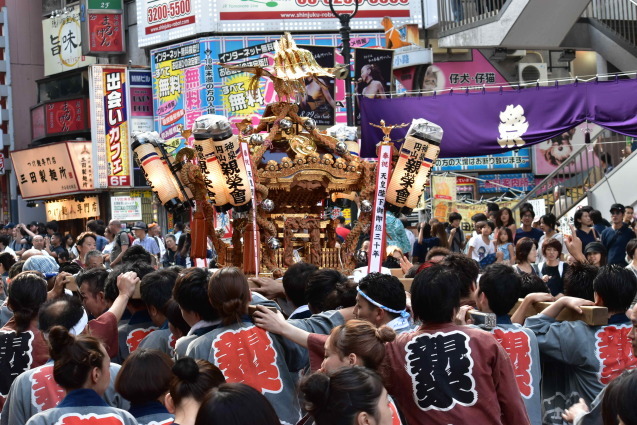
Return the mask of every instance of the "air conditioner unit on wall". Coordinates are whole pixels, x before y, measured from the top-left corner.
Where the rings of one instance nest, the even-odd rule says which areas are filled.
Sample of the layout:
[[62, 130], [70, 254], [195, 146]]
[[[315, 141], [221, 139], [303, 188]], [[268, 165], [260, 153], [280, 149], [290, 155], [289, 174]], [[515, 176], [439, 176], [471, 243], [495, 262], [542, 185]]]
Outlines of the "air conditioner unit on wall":
[[548, 85], [547, 79], [548, 79], [547, 65], [544, 63], [518, 63], [519, 79], [519, 83], [535, 83], [540, 79], [540, 85], [544, 86]]

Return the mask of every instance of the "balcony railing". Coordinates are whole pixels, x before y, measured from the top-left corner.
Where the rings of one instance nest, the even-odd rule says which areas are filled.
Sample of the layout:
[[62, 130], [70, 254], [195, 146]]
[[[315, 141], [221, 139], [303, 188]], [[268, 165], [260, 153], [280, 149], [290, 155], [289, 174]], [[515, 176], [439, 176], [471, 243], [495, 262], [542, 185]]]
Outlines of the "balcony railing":
[[[583, 199], [594, 185], [602, 179], [607, 171], [603, 167], [601, 158], [611, 164], [615, 165], [622, 161], [629, 153], [626, 149], [626, 136], [604, 130], [589, 144], [582, 145], [563, 163], [534, 188], [513, 208], [514, 216], [518, 217], [519, 206], [527, 201], [540, 198], [545, 199], [546, 211], [535, 211], [537, 216], [551, 212], [555, 213], [558, 218]], [[553, 194], [556, 187], [564, 188], [567, 209], [553, 212], [555, 201]]]
[[438, 12], [440, 31], [441, 35], [454, 32], [454, 30], [466, 29], [466, 27], [486, 23], [494, 20], [502, 8], [506, 0], [438, 0]]
[[637, 46], [637, 6], [632, 0], [592, 0], [585, 12], [583, 17], [591, 18], [614, 33], [622, 38], [633, 46]]

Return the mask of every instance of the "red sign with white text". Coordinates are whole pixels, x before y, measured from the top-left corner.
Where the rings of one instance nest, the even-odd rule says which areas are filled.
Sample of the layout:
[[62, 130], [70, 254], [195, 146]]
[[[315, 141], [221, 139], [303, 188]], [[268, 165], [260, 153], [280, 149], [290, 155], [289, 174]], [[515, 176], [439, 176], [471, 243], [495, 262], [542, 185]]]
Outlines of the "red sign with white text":
[[80, 98], [71, 100], [59, 101], [46, 104], [45, 121], [46, 119], [46, 136], [50, 136], [58, 134], [86, 130], [88, 126], [86, 102], [86, 98]]
[[87, 14], [88, 36], [89, 37], [88, 50], [83, 54], [87, 55], [114, 54], [119, 54], [124, 52], [124, 40], [122, 20], [122, 14], [102, 13], [89, 13]]

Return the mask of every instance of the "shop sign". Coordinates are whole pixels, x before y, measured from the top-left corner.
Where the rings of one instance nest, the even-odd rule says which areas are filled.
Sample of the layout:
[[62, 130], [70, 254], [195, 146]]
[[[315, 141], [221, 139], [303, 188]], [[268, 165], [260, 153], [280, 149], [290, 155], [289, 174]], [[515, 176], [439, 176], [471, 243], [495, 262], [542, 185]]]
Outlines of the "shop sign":
[[[230, 63], [243, 66], [273, 66], [274, 43], [281, 37], [279, 35], [261, 36], [211, 37], [183, 43], [151, 51], [151, 60], [154, 118], [154, 128], [167, 143], [166, 147], [169, 152], [174, 152], [184, 146], [184, 141], [180, 136], [179, 125], [189, 129], [196, 118], [204, 114], [218, 114], [226, 116], [235, 124], [249, 118], [255, 125], [264, 112], [266, 104], [277, 101], [273, 84], [269, 79], [261, 78], [257, 94], [248, 90], [252, 74], [224, 68], [219, 63]], [[343, 60], [339, 52], [340, 37], [336, 34], [315, 35], [297, 34], [293, 38], [298, 46], [317, 52], [316, 46], [337, 48], [332, 59], [341, 64]], [[345, 84], [343, 80], [335, 80], [333, 96], [336, 106], [335, 118], [329, 117], [337, 123], [346, 123], [345, 104]], [[357, 34], [352, 36], [351, 45], [356, 47], [381, 48], [385, 44], [384, 34]]]
[[130, 187], [132, 183], [130, 154], [128, 102], [127, 83], [127, 66], [93, 66], [90, 70], [91, 93], [94, 98], [91, 103], [92, 129], [92, 137], [95, 142], [97, 155], [94, 160], [97, 176], [96, 187], [104, 188]]
[[46, 136], [51, 136], [66, 133], [86, 130], [88, 126], [87, 120], [86, 101], [85, 97], [76, 99], [52, 102], [45, 105], [45, 110]]
[[86, 197], [83, 201], [78, 201], [70, 199], [56, 201], [46, 202], [45, 206], [47, 222], [55, 220], [59, 221], [75, 219], [86, 219], [100, 216], [100, 212], [98, 199], [95, 195], [90, 197]]
[[113, 220], [131, 221], [136, 220], [142, 220], [142, 197], [122, 196], [111, 196], [111, 216]]
[[[20, 150], [11, 152], [10, 155], [17, 178], [21, 194], [24, 199], [40, 198], [77, 192], [84, 190], [94, 190], [88, 179], [85, 189], [81, 175], [82, 171], [82, 158], [90, 163], [91, 142], [62, 142], [30, 149]], [[81, 152], [85, 151], [89, 154], [79, 155]], [[72, 154], [77, 156], [72, 159]], [[91, 169], [86, 167], [87, 172]]]
[[86, 15], [86, 19], [83, 26], [85, 37], [84, 39], [89, 41], [83, 47], [83, 51], [85, 55], [98, 56], [106, 56], [110, 55], [121, 54], [125, 52], [124, 41], [123, 13], [95, 13], [89, 10]]
[[434, 172], [455, 171], [485, 171], [496, 170], [503, 171], [521, 169], [529, 169], [531, 166], [530, 158], [531, 152], [531, 148], [522, 148], [516, 151], [511, 151], [498, 154], [472, 157], [450, 158], [438, 158], [434, 167]]
[[519, 174], [501, 174], [481, 175], [481, 180], [478, 181], [478, 190], [480, 194], [489, 193], [495, 193], [506, 192], [508, 188], [520, 191], [531, 191], [535, 186], [535, 179], [533, 174], [527, 173], [521, 173]]
[[129, 94], [128, 98], [130, 103], [129, 110], [130, 135], [138, 132], [144, 132], [153, 131], [153, 109], [152, 86], [152, 76], [150, 70], [128, 70], [128, 84]]
[[79, 8], [75, 8], [69, 13], [42, 20], [43, 36], [44, 62], [44, 75], [46, 76], [86, 66], [96, 62], [96, 58], [84, 56], [82, 52], [82, 34]]
[[[298, 0], [290, 1], [272, 0], [268, 1], [248, 0], [240, 2], [233, 0], [202, 1], [196, 0], [139, 0], [135, 3], [137, 7], [138, 39], [139, 47], [145, 47], [193, 37], [198, 34], [218, 32], [227, 33], [279, 33], [283, 31], [305, 32], [312, 31], [337, 31], [340, 26], [339, 20], [334, 18], [327, 0]], [[356, 16], [357, 29], [378, 30], [384, 16], [391, 17], [395, 26], [410, 23], [421, 24], [421, 7], [420, 2], [412, 0], [358, 0], [359, 6]], [[334, 0], [334, 7], [340, 13], [352, 13], [353, 0]]]
[[67, 144], [75, 170], [77, 174], [77, 179], [81, 190], [94, 190], [94, 179], [92, 159], [92, 146], [91, 142], [74, 142]]

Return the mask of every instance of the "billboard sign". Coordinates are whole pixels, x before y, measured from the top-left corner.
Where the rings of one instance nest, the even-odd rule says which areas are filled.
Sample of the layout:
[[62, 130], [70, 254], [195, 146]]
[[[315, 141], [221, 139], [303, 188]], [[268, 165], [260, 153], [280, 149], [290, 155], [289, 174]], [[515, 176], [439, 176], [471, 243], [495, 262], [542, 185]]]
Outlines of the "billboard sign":
[[[255, 94], [248, 90], [252, 74], [224, 68], [219, 63], [248, 66], [271, 66], [274, 61], [274, 44], [281, 36], [271, 35], [266, 36], [242, 36], [210, 37], [182, 43], [151, 51], [151, 69], [153, 77], [153, 102], [155, 129], [167, 143], [167, 149], [171, 151], [178, 150], [183, 142], [180, 137], [179, 124], [189, 129], [196, 118], [204, 114], [222, 114], [235, 124], [247, 118], [256, 124], [264, 112], [266, 104], [277, 100], [272, 82], [264, 77], [259, 81], [259, 91]], [[334, 48], [334, 60], [340, 64], [343, 60], [339, 50], [340, 36], [333, 34], [317, 35], [297, 34], [294, 39], [298, 46], [320, 46]], [[335, 80], [332, 95], [335, 107], [335, 116], [325, 120], [345, 124], [345, 84], [343, 80]], [[378, 48], [384, 45], [384, 34], [352, 34], [351, 47]]]
[[82, 36], [80, 14], [79, 9], [74, 8], [70, 13], [45, 19], [42, 22], [43, 33], [44, 75], [46, 76], [86, 66], [96, 62], [96, 58], [84, 56], [82, 52]]
[[[337, 31], [340, 27], [340, 23], [331, 12], [327, 0], [296, 0], [292, 1], [270, 0], [246, 0], [238, 2], [233, 0], [201, 1], [197, 0], [139, 0], [135, 3], [137, 8], [138, 38], [139, 47], [151, 46], [193, 37], [199, 34], [216, 32], [229, 33], [261, 33], [289, 31]], [[396, 26], [408, 23], [421, 23], [421, 9], [420, 2], [413, 0], [358, 0], [359, 6], [356, 19], [351, 22], [355, 30], [378, 30], [383, 17], [390, 16]], [[338, 13], [353, 13], [353, 0], [334, 0], [334, 6]]]
[[93, 98], [91, 103], [92, 125], [92, 137], [95, 144], [96, 155], [94, 161], [94, 165], [97, 170], [96, 188], [112, 188], [128, 187], [132, 186], [132, 167], [130, 149], [127, 80], [127, 66], [99, 65], [91, 67], [89, 79]]
[[[77, 142], [73, 141], [50, 144], [40, 147], [29, 149], [14, 151], [10, 153], [11, 158], [20, 189], [21, 196], [25, 199], [40, 198], [79, 192], [85, 190], [94, 190], [89, 179], [84, 187], [82, 176], [82, 160], [90, 162], [91, 150], [91, 142]], [[86, 168], [87, 173], [92, 172], [91, 168]], [[87, 152], [83, 159], [81, 152]]]

